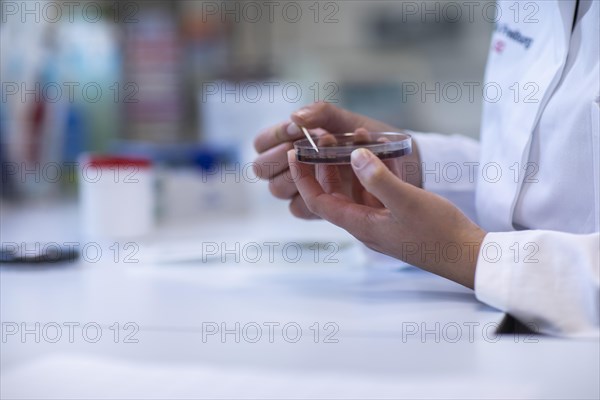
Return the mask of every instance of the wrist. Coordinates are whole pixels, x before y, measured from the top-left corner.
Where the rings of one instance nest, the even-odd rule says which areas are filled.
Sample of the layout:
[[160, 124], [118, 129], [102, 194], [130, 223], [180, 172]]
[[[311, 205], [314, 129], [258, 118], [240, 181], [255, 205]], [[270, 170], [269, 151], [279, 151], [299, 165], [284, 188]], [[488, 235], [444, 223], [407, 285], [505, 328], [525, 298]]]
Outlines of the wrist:
[[471, 289], [474, 289], [475, 283], [475, 277], [477, 266], [477, 262], [482, 245], [487, 234], [488, 233], [478, 227], [463, 241], [463, 256], [461, 260], [461, 265], [459, 269], [460, 273], [459, 282], [457, 279], [457, 282]]

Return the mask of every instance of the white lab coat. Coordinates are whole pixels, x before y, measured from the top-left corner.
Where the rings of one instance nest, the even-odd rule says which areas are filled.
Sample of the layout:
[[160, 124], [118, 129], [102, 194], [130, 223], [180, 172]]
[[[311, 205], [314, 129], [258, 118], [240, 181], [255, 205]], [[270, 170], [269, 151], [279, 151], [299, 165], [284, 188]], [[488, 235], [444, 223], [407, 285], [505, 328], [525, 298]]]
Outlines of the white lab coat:
[[[538, 22], [527, 20], [515, 21], [514, 13], [508, 12], [513, 0], [498, 3], [503, 13], [493, 34], [486, 76], [486, 86], [490, 91], [485, 99], [480, 144], [466, 137], [416, 133], [415, 139], [420, 149], [425, 172], [424, 187], [451, 199], [488, 231], [478, 258], [475, 285], [476, 296], [483, 302], [509, 313], [543, 333], [562, 336], [599, 336], [600, 327], [600, 224], [599, 177], [600, 91], [600, 1], [581, 1], [573, 29], [576, 1], [550, 0], [536, 2], [539, 9], [533, 17]], [[456, 164], [462, 167], [462, 176], [456, 175]], [[502, 90], [500, 98], [496, 93], [498, 86]]]

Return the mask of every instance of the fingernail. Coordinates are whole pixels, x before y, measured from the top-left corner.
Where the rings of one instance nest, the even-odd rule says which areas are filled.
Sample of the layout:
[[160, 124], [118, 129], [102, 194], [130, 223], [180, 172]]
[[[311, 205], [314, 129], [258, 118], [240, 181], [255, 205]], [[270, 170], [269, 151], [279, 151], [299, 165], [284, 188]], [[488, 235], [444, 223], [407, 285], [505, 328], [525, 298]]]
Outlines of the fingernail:
[[297, 118], [303, 120], [301, 121], [305, 121], [309, 119], [311, 112], [310, 110], [306, 108], [303, 108], [293, 113], [293, 115]]
[[287, 152], [288, 163], [291, 163], [296, 161], [296, 156], [295, 151], [296, 150], [292, 149]]
[[370, 154], [367, 150], [363, 148], [361, 148], [354, 150], [351, 154], [351, 163], [354, 168], [358, 170], [359, 170], [365, 167], [369, 162], [371, 157]]
[[287, 128], [287, 131], [288, 135], [292, 136], [296, 136], [300, 134], [301, 132], [299, 126], [294, 123], [290, 123]]
[[292, 114], [295, 117], [294, 120], [300, 120], [300, 125], [306, 125], [309, 120], [312, 113], [313, 112], [309, 109], [305, 107], [300, 109]]

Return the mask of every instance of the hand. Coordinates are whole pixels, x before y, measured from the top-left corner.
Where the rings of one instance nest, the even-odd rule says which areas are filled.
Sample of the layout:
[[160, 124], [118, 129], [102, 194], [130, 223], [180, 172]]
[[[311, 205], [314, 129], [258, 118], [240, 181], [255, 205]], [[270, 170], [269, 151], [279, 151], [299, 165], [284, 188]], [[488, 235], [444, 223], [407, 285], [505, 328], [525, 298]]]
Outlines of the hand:
[[[290, 210], [296, 217], [308, 219], [319, 218], [319, 216], [311, 212], [300, 195], [290, 173], [286, 153], [293, 148], [293, 142], [304, 137], [297, 125], [304, 126], [317, 136], [322, 136], [328, 133], [341, 133], [354, 132], [361, 128], [371, 132], [398, 131], [397, 129], [385, 124], [334, 106], [328, 103], [320, 102], [303, 108], [292, 114], [291, 120], [266, 129], [255, 140], [255, 148], [259, 154], [254, 165], [255, 172], [260, 178], [269, 180], [269, 189], [275, 197], [290, 200]], [[379, 204], [370, 194], [366, 193], [356, 178], [350, 166], [333, 166], [319, 165], [311, 172], [325, 189], [346, 194], [361, 204]], [[407, 181], [416, 186], [421, 186], [421, 176], [418, 150], [413, 140], [413, 150], [411, 155], [394, 160], [385, 161], [389, 168]]]
[[297, 171], [293, 176], [299, 193], [310, 212], [343, 228], [370, 248], [452, 280], [470, 288], [474, 287], [475, 268], [480, 246], [486, 233], [446, 199], [404, 182], [390, 171], [383, 162], [366, 149], [357, 149], [352, 154], [352, 168], [362, 186], [380, 202], [380, 206], [360, 204], [342, 192], [325, 190], [312, 174], [312, 166], [298, 162], [293, 149], [287, 153], [290, 166]]

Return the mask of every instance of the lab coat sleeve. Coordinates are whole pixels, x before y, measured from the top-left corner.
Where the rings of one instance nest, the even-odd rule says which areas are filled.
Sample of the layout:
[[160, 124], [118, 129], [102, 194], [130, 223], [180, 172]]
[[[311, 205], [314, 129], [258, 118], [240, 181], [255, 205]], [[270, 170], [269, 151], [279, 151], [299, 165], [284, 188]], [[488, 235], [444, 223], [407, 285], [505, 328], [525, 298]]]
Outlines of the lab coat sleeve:
[[475, 296], [481, 301], [510, 314], [537, 332], [556, 336], [575, 337], [597, 337], [600, 333], [600, 233], [582, 235], [551, 231], [532, 230], [527, 231], [496, 233], [490, 233], [486, 235], [478, 256], [475, 280]]
[[409, 132], [418, 146], [421, 160], [421, 167], [423, 178], [423, 188], [448, 199], [476, 222], [475, 199], [475, 184], [479, 170], [479, 142], [471, 138], [460, 135], [445, 135], [433, 133], [423, 133]]

